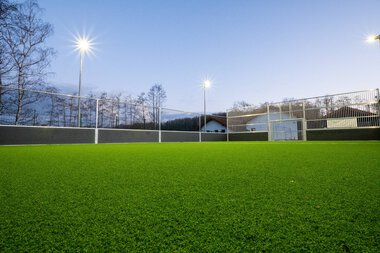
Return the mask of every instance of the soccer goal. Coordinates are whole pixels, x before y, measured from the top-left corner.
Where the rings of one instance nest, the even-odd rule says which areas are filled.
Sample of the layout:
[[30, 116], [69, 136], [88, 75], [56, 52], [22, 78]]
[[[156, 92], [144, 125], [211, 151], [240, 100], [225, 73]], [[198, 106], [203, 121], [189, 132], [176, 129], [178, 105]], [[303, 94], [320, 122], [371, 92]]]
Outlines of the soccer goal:
[[269, 141], [274, 141], [297, 140], [306, 140], [306, 123], [305, 119], [301, 118], [297, 118], [299, 119], [291, 119], [275, 120], [269, 121], [269, 126], [268, 137]]

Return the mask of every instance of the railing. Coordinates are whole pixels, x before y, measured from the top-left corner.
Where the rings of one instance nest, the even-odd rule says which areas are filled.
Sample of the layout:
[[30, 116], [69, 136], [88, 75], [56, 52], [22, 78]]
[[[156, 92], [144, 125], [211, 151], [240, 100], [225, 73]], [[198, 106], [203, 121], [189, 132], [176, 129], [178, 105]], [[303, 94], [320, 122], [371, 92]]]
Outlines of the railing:
[[[82, 96], [63, 94], [47, 91], [42, 91], [26, 89], [21, 89], [10, 86], [1, 86], [0, 95], [0, 125], [52, 126], [59, 127], [105, 128], [156, 130], [184, 131], [199, 132], [203, 131], [208, 132], [223, 131], [223, 126], [219, 129], [204, 129], [204, 120], [203, 115], [199, 113], [189, 112], [173, 109], [150, 106], [147, 102], [136, 103], [132, 103], [129, 98], [122, 99], [118, 97], [111, 99], [106, 99], [93, 96], [86, 97]], [[225, 117], [216, 115], [207, 115], [208, 123], [211, 119], [220, 118], [219, 122], [225, 121]], [[224, 123], [224, 129], [227, 127]]]
[[269, 131], [269, 126], [268, 122], [274, 121], [296, 119], [306, 119], [306, 130], [319, 129], [336, 129], [372, 127], [380, 127], [380, 118], [379, 89], [344, 93], [286, 101], [275, 103], [267, 103], [260, 106], [252, 106], [229, 110], [227, 112], [228, 128], [230, 132], [244, 132]]

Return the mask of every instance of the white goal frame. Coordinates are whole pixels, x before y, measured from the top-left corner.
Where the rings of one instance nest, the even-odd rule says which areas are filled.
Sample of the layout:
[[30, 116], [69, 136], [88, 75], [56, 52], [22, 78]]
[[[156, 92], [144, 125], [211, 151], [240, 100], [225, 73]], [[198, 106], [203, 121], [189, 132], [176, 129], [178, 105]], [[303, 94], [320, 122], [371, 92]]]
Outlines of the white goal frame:
[[307, 141], [306, 131], [307, 127], [306, 126], [306, 120], [303, 118], [294, 118], [292, 119], [272, 120], [268, 122], [268, 141]]

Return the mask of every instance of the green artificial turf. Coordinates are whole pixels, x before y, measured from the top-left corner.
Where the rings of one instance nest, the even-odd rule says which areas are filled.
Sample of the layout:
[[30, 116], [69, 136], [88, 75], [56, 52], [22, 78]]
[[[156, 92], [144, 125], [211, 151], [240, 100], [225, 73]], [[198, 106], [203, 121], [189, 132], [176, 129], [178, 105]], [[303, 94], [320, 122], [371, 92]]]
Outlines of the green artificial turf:
[[193, 251], [206, 252], [261, 252], [380, 252], [380, 142], [319, 142], [275, 143], [231, 142], [227, 143], [193, 143], [31, 146], [0, 147], [0, 252], [66, 251], [127, 252], [136, 251], [156, 252], [160, 251], [171, 252]]

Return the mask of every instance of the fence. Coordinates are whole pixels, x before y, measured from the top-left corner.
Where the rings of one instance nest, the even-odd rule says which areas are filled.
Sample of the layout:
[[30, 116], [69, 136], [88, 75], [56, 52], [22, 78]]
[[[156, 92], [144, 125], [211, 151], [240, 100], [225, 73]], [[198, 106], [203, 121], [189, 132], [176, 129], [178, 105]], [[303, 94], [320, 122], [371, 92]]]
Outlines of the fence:
[[[277, 103], [266, 103], [262, 105], [237, 108], [227, 111], [226, 115], [207, 115], [205, 123], [202, 114], [159, 107], [151, 107], [144, 101], [132, 103], [129, 98], [115, 97], [107, 100], [103, 95], [99, 98], [94, 96], [84, 97], [79, 97], [75, 95], [59, 94], [53, 90], [43, 91], [20, 89], [9, 86], [0, 86], [0, 144], [43, 143], [79, 143], [138, 142], [185, 141], [286, 140], [361, 139], [380, 139], [380, 118], [379, 89], [330, 95], [296, 100], [288, 100]], [[34, 126], [34, 129], [19, 128], [22, 126]], [[14, 136], [19, 136], [17, 141]]]
[[234, 109], [227, 111], [227, 118], [229, 134], [240, 133], [254, 133], [262, 139], [263, 134], [267, 135], [268, 140], [307, 140], [307, 131], [338, 130], [368, 128], [380, 128], [380, 122], [379, 89], [362, 91], [315, 97], [296, 100], [288, 100], [277, 103], [267, 103], [260, 106], [252, 106]]
[[[74, 95], [61, 94], [49, 91], [41, 91], [15, 88], [11, 86], [0, 86], [0, 126], [3, 126], [3, 133], [10, 130], [4, 126], [25, 126], [66, 128], [95, 129], [87, 135], [93, 135], [94, 142], [153, 141], [191, 141], [214, 140], [224, 140], [225, 136], [201, 133], [204, 122], [203, 114], [188, 112], [166, 108], [149, 106], [146, 101], [132, 103], [130, 98], [115, 97], [111, 99], [97, 98], [95, 96], [81, 97]], [[126, 131], [106, 131], [117, 129]], [[16, 130], [20, 134], [26, 138], [20, 131]], [[89, 142], [85, 137], [84, 142]], [[212, 116], [208, 115], [207, 120]], [[32, 131], [37, 134], [36, 130]], [[60, 130], [62, 132], [69, 132]]]

